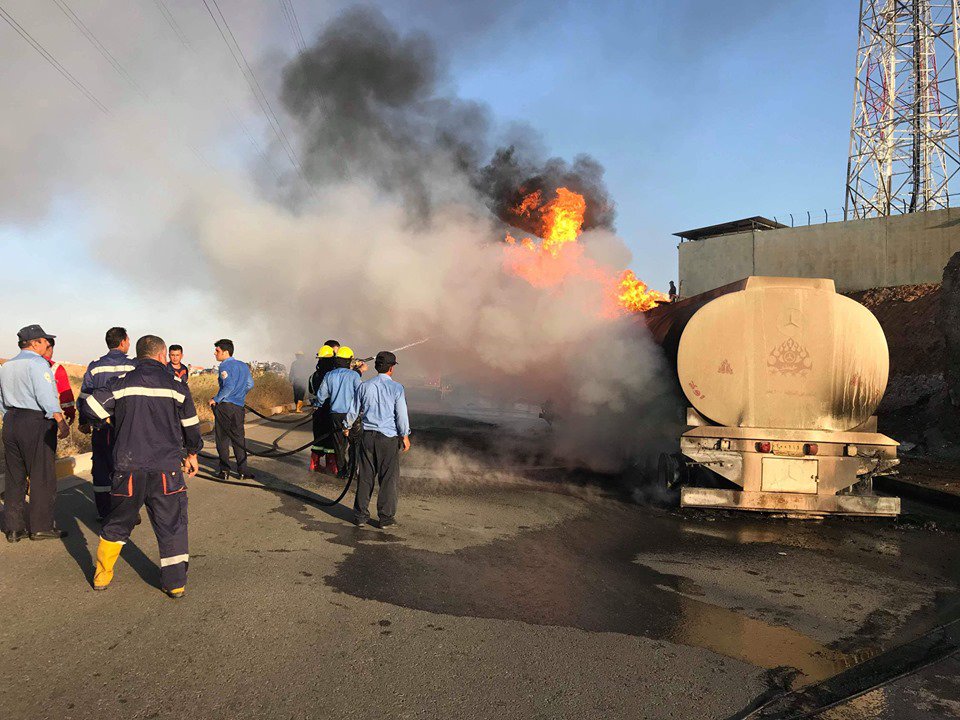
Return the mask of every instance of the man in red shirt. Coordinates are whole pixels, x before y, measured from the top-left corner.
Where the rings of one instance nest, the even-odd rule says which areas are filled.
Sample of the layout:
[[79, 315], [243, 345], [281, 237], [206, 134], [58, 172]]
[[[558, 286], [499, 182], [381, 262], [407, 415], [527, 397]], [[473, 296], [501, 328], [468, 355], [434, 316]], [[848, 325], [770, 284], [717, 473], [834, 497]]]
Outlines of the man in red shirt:
[[52, 359], [53, 352], [55, 341], [51, 339], [49, 342], [49, 347], [44, 356], [50, 365], [53, 372], [56, 391], [58, 393], [60, 405], [66, 420], [68, 424], [72, 424], [76, 416], [75, 397], [72, 388], [70, 384], [68, 375], [64, 367]]

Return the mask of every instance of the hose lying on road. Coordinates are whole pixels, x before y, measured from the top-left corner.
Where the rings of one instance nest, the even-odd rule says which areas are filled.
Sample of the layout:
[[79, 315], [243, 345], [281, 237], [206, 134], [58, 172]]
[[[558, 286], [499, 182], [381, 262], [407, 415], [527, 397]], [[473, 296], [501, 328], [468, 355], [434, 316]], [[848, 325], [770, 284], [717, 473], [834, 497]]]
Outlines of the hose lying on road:
[[346, 495], [352, 483], [353, 476], [349, 475], [341, 492], [334, 500], [328, 500], [307, 491], [299, 491], [295, 489], [274, 487], [259, 483], [249, 483], [223, 479], [219, 477], [205, 473], [198, 473], [196, 477], [223, 484], [265, 490], [304, 500], [312, 504], [323, 507], [330, 507], [338, 504]]
[[[326, 507], [337, 505], [346, 495], [358, 471], [356, 442], [350, 441], [347, 466], [344, 470], [345, 485], [339, 495], [333, 500], [324, 499], [313, 493], [285, 488], [272, 487], [264, 484], [240, 482], [225, 479], [204, 473], [198, 473], [197, 477], [219, 483], [266, 490], [283, 494], [305, 500], [317, 506]], [[278, 444], [281, 439], [298, 428], [312, 421], [312, 416], [302, 419], [298, 418], [296, 424], [286, 421], [277, 421], [246, 406], [246, 409], [269, 421], [293, 426], [282, 433], [274, 439], [267, 451], [259, 451], [249, 448], [243, 440], [239, 438], [228, 424], [223, 425], [230, 440], [236, 445], [243, 448], [249, 455], [271, 459], [278, 459], [299, 453], [315, 443], [330, 437], [333, 433], [329, 432], [318, 438], [314, 438], [303, 445], [291, 450], [281, 451]], [[211, 460], [219, 460], [218, 456], [200, 451], [199, 456]], [[213, 412], [216, 418], [216, 407]]]

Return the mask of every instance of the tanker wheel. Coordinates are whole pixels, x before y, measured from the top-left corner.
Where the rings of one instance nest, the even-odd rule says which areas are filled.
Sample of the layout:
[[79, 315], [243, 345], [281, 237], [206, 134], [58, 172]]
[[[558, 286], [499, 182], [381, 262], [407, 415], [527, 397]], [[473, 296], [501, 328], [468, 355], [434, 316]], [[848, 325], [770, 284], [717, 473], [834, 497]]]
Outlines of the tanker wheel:
[[682, 466], [679, 454], [661, 453], [659, 457], [658, 466], [658, 481], [660, 486], [667, 490], [674, 490], [680, 486], [682, 482]]

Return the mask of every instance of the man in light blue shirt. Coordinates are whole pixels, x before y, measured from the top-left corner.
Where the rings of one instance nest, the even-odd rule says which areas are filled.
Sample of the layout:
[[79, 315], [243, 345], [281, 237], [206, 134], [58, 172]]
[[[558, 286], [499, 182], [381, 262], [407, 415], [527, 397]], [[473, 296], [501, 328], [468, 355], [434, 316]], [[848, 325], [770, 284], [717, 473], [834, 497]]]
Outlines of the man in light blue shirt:
[[[57, 485], [55, 469], [56, 438], [65, 438], [69, 431], [59, 404], [51, 367], [43, 356], [55, 336], [48, 334], [38, 325], [29, 325], [18, 332], [19, 354], [0, 367], [0, 413], [3, 417], [2, 439], [6, 466], [6, 479], [4, 513], [4, 528], [7, 542], [15, 543], [29, 535], [32, 540], [59, 539], [67, 534], [54, 526], [54, 515]], [[29, 482], [30, 493], [29, 508], [25, 502]]]
[[237, 465], [239, 479], [252, 479], [253, 475], [247, 469], [247, 454], [245, 448], [244, 408], [246, 395], [255, 385], [248, 365], [233, 357], [234, 343], [228, 339], [220, 339], [215, 344], [215, 357], [219, 361], [218, 376], [219, 391], [210, 402], [215, 418], [215, 435], [219, 461], [219, 469], [218, 476], [222, 479], [228, 479], [230, 475], [229, 454], [232, 445]]
[[354, 355], [353, 350], [345, 345], [337, 349], [334, 359], [335, 368], [324, 375], [314, 401], [315, 407], [320, 408], [329, 400], [328, 417], [328, 424], [324, 431], [330, 433], [330, 438], [335, 450], [333, 457], [327, 456], [327, 469], [339, 477], [347, 470], [347, 438], [343, 433], [343, 422], [349, 410], [361, 381], [359, 372], [350, 368]]
[[364, 527], [369, 519], [369, 504], [375, 481], [380, 483], [377, 506], [380, 527], [384, 528], [396, 523], [395, 516], [397, 508], [397, 488], [400, 472], [400, 451], [407, 452], [410, 448], [410, 427], [403, 385], [393, 380], [393, 372], [397, 362], [394, 353], [383, 350], [376, 355], [375, 368], [379, 374], [376, 378], [362, 383], [358, 386], [349, 410], [343, 421], [344, 434], [348, 435], [356, 419], [362, 416], [362, 436], [359, 454], [359, 470], [354, 508], [356, 527]]

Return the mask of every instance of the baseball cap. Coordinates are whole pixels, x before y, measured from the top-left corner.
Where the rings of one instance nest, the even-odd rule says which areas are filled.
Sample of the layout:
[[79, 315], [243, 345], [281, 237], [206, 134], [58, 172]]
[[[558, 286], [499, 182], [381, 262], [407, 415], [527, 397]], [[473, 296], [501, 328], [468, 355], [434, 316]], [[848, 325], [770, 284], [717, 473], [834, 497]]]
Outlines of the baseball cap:
[[21, 328], [18, 332], [18, 339], [22, 341], [30, 341], [42, 338], [50, 340], [53, 340], [56, 336], [45, 332], [40, 325], [34, 324]]
[[386, 366], [392, 366], [398, 364], [395, 353], [388, 351], [381, 351], [377, 353], [375, 360], [375, 365]]

